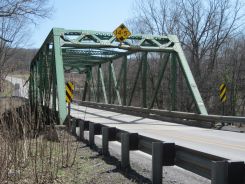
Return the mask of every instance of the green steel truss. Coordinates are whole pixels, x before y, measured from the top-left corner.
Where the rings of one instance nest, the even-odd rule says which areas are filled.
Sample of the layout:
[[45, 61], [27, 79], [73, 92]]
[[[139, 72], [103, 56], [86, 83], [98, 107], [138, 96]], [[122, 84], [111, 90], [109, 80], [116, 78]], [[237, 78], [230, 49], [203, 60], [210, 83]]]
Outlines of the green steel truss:
[[[29, 93], [32, 109], [37, 111], [37, 105], [45, 106], [58, 111], [61, 124], [66, 119], [67, 113], [65, 98], [65, 85], [64, 72], [76, 72], [86, 74], [86, 80], [84, 86], [83, 94], [81, 98], [83, 101], [90, 100], [99, 102], [103, 98], [105, 103], [113, 103], [117, 100], [117, 104], [130, 106], [135, 91], [136, 85], [141, 75], [141, 80], [140, 84], [142, 89], [141, 100], [142, 108], [153, 108], [159, 88], [168, 62], [171, 62], [171, 110], [175, 110], [176, 98], [177, 62], [182, 69], [190, 91], [195, 102], [197, 109], [200, 114], [208, 114], [192, 74], [187, 61], [177, 37], [173, 35], [165, 36], [141, 35], [132, 35], [127, 40], [122, 43], [118, 42], [112, 33], [82, 30], [67, 30], [59, 28], [53, 28], [32, 61], [30, 69], [30, 80]], [[160, 52], [165, 54], [159, 67], [160, 71], [154, 90], [154, 94], [149, 101], [147, 95], [147, 75], [149, 62], [147, 58], [149, 52]], [[137, 70], [132, 91], [128, 92], [127, 87], [127, 56], [137, 52], [141, 52], [141, 61]], [[122, 66], [117, 79], [113, 63], [116, 59], [123, 58]], [[105, 76], [101, 66], [105, 63], [109, 63], [108, 71], [108, 81], [105, 81]], [[92, 68], [97, 68], [97, 85], [93, 81]], [[116, 99], [111, 96], [113, 89], [116, 94]], [[105, 83], [108, 83], [108, 88], [105, 87]], [[121, 85], [122, 90], [119, 89]]]

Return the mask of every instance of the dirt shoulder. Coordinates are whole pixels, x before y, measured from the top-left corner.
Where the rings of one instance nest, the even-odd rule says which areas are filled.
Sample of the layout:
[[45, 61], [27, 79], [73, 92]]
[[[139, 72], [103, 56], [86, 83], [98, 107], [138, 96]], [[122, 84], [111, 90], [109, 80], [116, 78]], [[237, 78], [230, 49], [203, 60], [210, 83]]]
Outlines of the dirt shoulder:
[[126, 183], [130, 184], [137, 183], [137, 179], [131, 178], [129, 174], [125, 173], [124, 173], [118, 169], [119, 166], [116, 160], [113, 160], [113, 158], [103, 158], [103, 156], [99, 155], [98, 152], [92, 150], [83, 143], [79, 143], [79, 148], [76, 156], [76, 160], [74, 164], [71, 168], [65, 168], [59, 171], [57, 181], [55, 182], [60, 183], [72, 183], [70, 184], [77, 183], [88, 183], [105, 184]]

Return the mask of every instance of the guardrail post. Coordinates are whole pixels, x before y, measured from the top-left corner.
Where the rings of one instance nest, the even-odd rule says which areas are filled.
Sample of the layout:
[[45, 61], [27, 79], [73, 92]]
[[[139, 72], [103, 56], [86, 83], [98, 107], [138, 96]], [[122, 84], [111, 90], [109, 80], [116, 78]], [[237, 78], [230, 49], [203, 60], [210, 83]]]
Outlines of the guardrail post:
[[95, 127], [94, 126], [95, 124], [91, 122], [89, 124], [89, 146], [93, 146], [94, 144], [94, 132], [95, 128], [94, 130]]
[[163, 157], [163, 143], [161, 142], [153, 142], [152, 145], [152, 182], [153, 184], [157, 184], [162, 183], [162, 173]]
[[244, 181], [245, 170], [245, 166], [243, 161], [228, 161], [228, 184], [244, 184], [245, 180]]
[[211, 184], [244, 184], [244, 177], [245, 169], [244, 162], [240, 161], [228, 161], [224, 160], [226, 161], [216, 161], [212, 162], [211, 173]]
[[126, 169], [126, 168], [130, 167], [130, 160], [129, 158], [130, 154], [129, 156], [130, 152], [130, 141], [129, 143], [130, 138], [130, 134], [128, 133], [122, 133], [121, 136], [121, 165], [122, 169]]
[[105, 155], [105, 156], [109, 154], [109, 127], [103, 127], [102, 130], [102, 154]]
[[84, 132], [85, 130], [89, 130], [89, 121], [80, 120], [79, 122], [80, 132], [79, 138], [82, 142], [83, 141], [85, 140], [84, 136]]
[[109, 155], [109, 141], [113, 141], [116, 140], [116, 135], [117, 129], [114, 127], [102, 127], [102, 154], [106, 156], [107, 155]]
[[96, 135], [100, 135], [101, 133], [101, 126], [102, 128], [101, 124], [95, 123], [90, 122], [89, 125], [89, 144], [91, 147], [94, 146], [95, 142], [94, 141], [94, 136]]
[[211, 165], [211, 184], [228, 184], [228, 162], [226, 161], [213, 161]]
[[152, 145], [152, 182], [153, 184], [162, 183], [162, 167], [165, 166], [171, 166], [175, 165], [175, 155], [176, 153], [175, 148], [175, 144], [173, 143], [155, 142], [153, 142]]
[[138, 145], [139, 141], [138, 137], [138, 133], [122, 133], [121, 136], [121, 167], [122, 169], [126, 169], [130, 167], [130, 150], [138, 150]]
[[72, 135], [77, 136], [76, 133], [77, 119], [75, 118], [72, 119], [71, 131]]

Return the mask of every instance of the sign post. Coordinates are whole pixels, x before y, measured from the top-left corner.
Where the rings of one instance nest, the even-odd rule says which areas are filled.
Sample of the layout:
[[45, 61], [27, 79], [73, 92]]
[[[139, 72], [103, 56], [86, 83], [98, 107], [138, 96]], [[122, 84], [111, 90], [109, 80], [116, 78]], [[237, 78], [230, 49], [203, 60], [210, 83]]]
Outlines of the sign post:
[[66, 83], [66, 101], [68, 104], [68, 129], [70, 129], [70, 123], [71, 125], [70, 118], [70, 113], [71, 103], [74, 97], [73, 93], [74, 89], [74, 85], [73, 83], [69, 81], [69, 82]]
[[[219, 97], [222, 104], [222, 114], [225, 115], [225, 108], [224, 104], [227, 100], [226, 91], [227, 93], [227, 88], [225, 83], [222, 83], [219, 87]], [[223, 122], [222, 125], [224, 125]]]

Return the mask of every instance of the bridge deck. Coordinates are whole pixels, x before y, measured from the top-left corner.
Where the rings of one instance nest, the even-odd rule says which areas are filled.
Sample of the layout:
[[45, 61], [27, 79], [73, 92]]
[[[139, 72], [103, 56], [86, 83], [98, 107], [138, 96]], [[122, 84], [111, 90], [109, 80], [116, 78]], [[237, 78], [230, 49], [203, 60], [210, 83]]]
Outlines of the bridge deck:
[[179, 145], [187, 147], [193, 149], [223, 157], [233, 160], [241, 160], [245, 161], [245, 133], [240, 133], [224, 131], [208, 129], [194, 127], [156, 120], [118, 113], [102, 110], [80, 106], [72, 104], [71, 109], [72, 107], [71, 114], [72, 116], [90, 121], [95, 123], [99, 123], [104, 124], [108, 126], [114, 127], [134, 133], [136, 132], [142, 135], [169, 142], [174, 142]]

